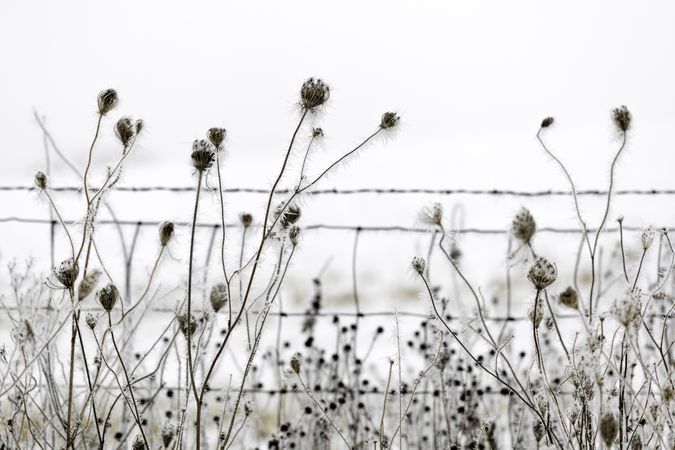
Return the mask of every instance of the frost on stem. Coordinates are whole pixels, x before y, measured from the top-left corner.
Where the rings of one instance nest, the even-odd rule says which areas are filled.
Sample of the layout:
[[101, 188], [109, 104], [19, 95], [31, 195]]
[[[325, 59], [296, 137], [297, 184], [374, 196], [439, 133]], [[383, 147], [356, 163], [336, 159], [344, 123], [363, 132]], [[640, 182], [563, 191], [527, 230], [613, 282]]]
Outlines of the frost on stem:
[[542, 290], [551, 285], [557, 279], [557, 270], [555, 266], [543, 257], [539, 257], [529, 271], [527, 277], [537, 290]]
[[115, 126], [115, 133], [119, 140], [120, 140], [124, 147], [128, 147], [143, 127], [141, 120], [134, 121], [131, 117], [125, 116], [118, 120]]
[[437, 226], [441, 225], [443, 212], [442, 205], [439, 203], [435, 203], [431, 205], [423, 208], [419, 214], [419, 220], [423, 223], [429, 225]]
[[578, 295], [575, 289], [570, 286], [565, 289], [559, 296], [559, 301], [562, 305], [572, 309], [578, 309]]
[[104, 115], [111, 111], [111, 110], [115, 108], [118, 102], [118, 97], [116, 91], [113, 89], [107, 89], [100, 92], [98, 96], [98, 109], [100, 114]]

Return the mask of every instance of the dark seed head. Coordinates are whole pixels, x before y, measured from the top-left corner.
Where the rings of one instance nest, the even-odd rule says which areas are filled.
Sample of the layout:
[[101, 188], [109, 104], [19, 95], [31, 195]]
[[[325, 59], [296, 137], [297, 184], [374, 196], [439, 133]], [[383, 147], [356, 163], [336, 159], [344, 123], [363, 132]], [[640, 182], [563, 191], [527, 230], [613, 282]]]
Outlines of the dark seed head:
[[205, 140], [195, 140], [193, 144], [193, 150], [191, 156], [193, 167], [200, 172], [207, 170], [212, 166], [215, 160], [215, 152], [211, 143]]
[[390, 129], [394, 127], [399, 123], [400, 117], [396, 113], [392, 112], [386, 112], [381, 116], [380, 128], [385, 129]]
[[112, 311], [116, 302], [119, 297], [119, 292], [117, 288], [114, 284], [110, 283], [97, 292], [97, 298], [103, 308], [108, 312]]
[[541, 126], [541, 128], [547, 128], [551, 126], [554, 122], [554, 118], [552, 117], [547, 117], [542, 121]]
[[223, 143], [226, 136], [226, 129], [222, 128], [210, 128], [207, 133], [208, 139], [218, 150]]
[[305, 110], [312, 110], [324, 104], [330, 98], [330, 90], [327, 84], [320, 79], [310, 78], [302, 84], [300, 95], [302, 105]]
[[118, 97], [116, 91], [113, 89], [106, 89], [108, 90], [101, 91], [98, 96], [98, 105], [99, 113], [102, 115], [106, 114], [114, 108], [115, 108], [118, 102]]

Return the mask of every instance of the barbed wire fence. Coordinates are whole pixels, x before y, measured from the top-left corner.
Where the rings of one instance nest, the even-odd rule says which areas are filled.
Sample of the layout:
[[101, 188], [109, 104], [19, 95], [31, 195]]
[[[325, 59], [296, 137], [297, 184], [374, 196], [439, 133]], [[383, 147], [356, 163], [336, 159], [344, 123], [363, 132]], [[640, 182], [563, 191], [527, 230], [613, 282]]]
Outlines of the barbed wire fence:
[[[467, 196], [544, 198], [570, 196], [572, 192], [565, 190], [547, 190], [531, 191], [500, 189], [485, 189], [367, 188], [343, 189], [317, 189], [307, 193], [311, 196], [348, 196], [359, 195], [398, 196], [419, 194], [445, 196]], [[313, 316], [318, 317], [343, 317], [354, 319], [369, 317], [391, 317], [396, 316], [418, 318], [426, 320], [435, 318], [432, 314], [409, 311], [360, 311], [356, 291], [354, 311], [284, 311], [282, 307], [277, 311], [268, 311], [269, 315], [278, 317], [278, 328], [282, 327], [284, 318]], [[360, 235], [364, 233], [401, 233], [424, 234], [430, 232], [428, 227], [392, 225], [346, 225], [326, 223], [303, 224], [302, 231], [317, 231], [321, 232], [346, 231], [355, 233], [352, 260], [355, 272], [356, 251]], [[97, 220], [97, 224], [134, 228], [134, 236], [125, 254], [127, 271], [131, 270], [131, 258], [133, 258], [135, 242], [141, 227], [157, 227], [163, 221], [155, 220], [105, 220]], [[60, 224], [50, 212], [50, 217], [0, 216], [0, 224], [17, 223], [47, 225], [49, 229], [52, 266], [54, 262], [54, 250], [55, 230]], [[194, 186], [114, 186], [113, 191], [136, 193], [160, 192], [181, 193], [195, 192]], [[617, 196], [675, 196], [675, 189], [624, 189], [611, 192]], [[507, 235], [510, 231], [505, 228], [487, 228], [464, 227], [451, 230], [456, 235]], [[497, 323], [530, 321], [526, 315], [513, 315], [509, 313], [504, 315], [484, 315], [483, 320]], [[578, 235], [585, 231], [578, 227], [537, 227], [537, 233]], [[284, 389], [267, 389], [252, 387], [244, 390], [245, 393], [274, 395], [297, 394], [302, 392]], [[222, 191], [227, 194], [269, 194], [269, 190], [256, 188], [227, 188]], [[203, 229], [212, 229], [208, 245], [212, 247], [221, 224], [214, 222], [198, 222], [196, 226]], [[0, 192], [30, 192], [38, 189], [34, 187], [22, 185], [0, 185]], [[82, 187], [72, 186], [56, 186], [49, 189], [55, 192], [82, 193]], [[576, 196], [607, 196], [607, 190], [578, 190]], [[175, 308], [153, 307], [147, 312], [175, 314]], [[577, 319], [579, 314], [560, 314], [555, 317], [562, 319]], [[185, 221], [177, 221], [173, 224], [178, 227], [190, 227], [193, 223]], [[651, 314], [646, 316], [669, 320], [673, 317], [662, 314]], [[622, 226], [623, 231], [642, 231], [642, 227]], [[447, 314], [444, 318], [450, 322], [464, 318]], [[287, 189], [277, 189], [274, 194], [288, 194], [294, 191]], [[66, 225], [81, 223], [81, 220], [63, 219]], [[182, 390], [182, 386], [163, 386], [164, 390]], [[226, 228], [242, 227], [240, 223], [225, 223]], [[604, 227], [603, 231], [616, 232], [619, 227]], [[126, 276], [126, 293], [130, 292], [130, 278]], [[82, 311], [95, 311], [96, 307], [81, 307]], [[379, 390], [361, 392], [363, 394], [381, 394]], [[16, 310], [19, 306], [5, 305], [6, 310]], [[216, 188], [204, 187], [204, 191], [218, 192]], [[335, 390], [321, 390], [316, 393], [335, 393]], [[675, 226], [666, 226], [662, 230], [673, 231]], [[593, 233], [598, 229], [587, 228], [586, 232]], [[251, 228], [260, 228], [261, 224], [251, 224]], [[499, 395], [499, 391], [485, 393]], [[254, 315], [260, 311], [250, 311]], [[98, 191], [92, 187], [91, 192]]]

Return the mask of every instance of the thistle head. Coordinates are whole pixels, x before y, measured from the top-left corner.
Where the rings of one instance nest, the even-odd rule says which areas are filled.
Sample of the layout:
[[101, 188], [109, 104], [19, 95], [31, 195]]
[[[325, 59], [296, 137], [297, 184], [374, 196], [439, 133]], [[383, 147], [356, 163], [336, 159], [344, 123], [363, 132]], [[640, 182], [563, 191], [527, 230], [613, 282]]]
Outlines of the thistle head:
[[165, 247], [171, 239], [173, 235], [174, 231], [174, 223], [167, 221], [160, 223], [159, 230], [159, 236], [161, 247]]
[[512, 232], [515, 237], [525, 243], [530, 241], [536, 230], [536, 222], [528, 209], [522, 208], [520, 212], [515, 216], [512, 222]]
[[222, 128], [210, 128], [207, 133], [207, 138], [216, 149], [220, 149], [221, 146], [225, 139], [226, 135], [226, 129]]
[[54, 274], [56, 278], [65, 288], [69, 289], [73, 287], [79, 273], [79, 267], [77, 263], [73, 264], [72, 258], [68, 258], [60, 263], [58, 267], [53, 270]]
[[144, 440], [140, 434], [136, 435], [132, 443], [131, 449], [134, 450], [148, 450]]
[[554, 282], [557, 277], [557, 270], [554, 264], [551, 263], [543, 257], [539, 257], [529, 271], [527, 277], [537, 290], [543, 290]]
[[301, 88], [300, 94], [302, 106], [305, 110], [310, 111], [324, 104], [330, 98], [330, 90], [327, 84], [320, 79], [316, 78], [310, 78], [304, 82]]
[[400, 117], [396, 113], [392, 112], [386, 112], [381, 116], [380, 128], [384, 130], [390, 129], [394, 127], [399, 123]]
[[218, 283], [212, 287], [209, 298], [211, 306], [216, 314], [228, 301], [228, 297], [227, 286], [223, 283]]
[[414, 271], [420, 275], [422, 275], [424, 272], [426, 265], [425, 261], [423, 258], [419, 257], [413, 257], [411, 264]]
[[105, 311], [110, 312], [113, 310], [115, 304], [120, 296], [119, 291], [115, 285], [111, 283], [109, 283], [97, 292], [97, 298], [99, 302]]
[[41, 190], [45, 190], [47, 187], [47, 177], [43, 172], [39, 171], [38, 171], [35, 176], [35, 185], [41, 189]]
[[118, 97], [116, 91], [113, 89], [107, 89], [98, 93], [98, 109], [100, 114], [104, 115], [111, 111], [111, 110], [115, 108], [118, 102]]
[[[137, 130], [139, 128], [137, 125], [138, 121], [134, 122], [132, 118], [128, 116], [124, 116], [118, 120], [115, 126], [115, 133], [123, 145], [124, 147], [128, 147], [136, 136]], [[139, 127], [142, 128], [142, 123]]]
[[215, 160], [215, 152], [212, 144], [205, 140], [195, 140], [193, 143], [193, 150], [191, 156], [193, 166], [197, 171], [202, 172], [208, 170], [213, 164]]
[[175, 427], [171, 423], [167, 423], [162, 426], [161, 433], [162, 442], [164, 449], [168, 449], [174, 439], [176, 432]]
[[623, 132], [627, 132], [631, 125], [632, 120], [632, 116], [630, 112], [627, 107], [622, 105], [622, 106], [612, 109], [612, 119], [615, 125], [619, 130]]

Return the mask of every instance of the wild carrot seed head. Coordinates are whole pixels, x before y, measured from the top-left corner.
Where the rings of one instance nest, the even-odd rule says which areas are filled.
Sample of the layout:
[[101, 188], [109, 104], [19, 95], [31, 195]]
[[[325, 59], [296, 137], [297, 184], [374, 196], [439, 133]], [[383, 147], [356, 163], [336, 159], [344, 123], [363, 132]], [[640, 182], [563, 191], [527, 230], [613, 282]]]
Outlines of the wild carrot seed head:
[[98, 107], [100, 115], [105, 115], [117, 106], [118, 100], [117, 92], [113, 89], [107, 89], [98, 93]]
[[108, 312], [112, 311], [116, 302], [120, 296], [119, 291], [115, 285], [110, 283], [104, 287], [97, 292], [97, 298], [102, 307]]
[[226, 129], [222, 128], [210, 128], [207, 133], [207, 137], [210, 142], [217, 148], [215, 149], [220, 149], [221, 146], [226, 136]]
[[193, 143], [193, 150], [191, 156], [193, 167], [200, 172], [203, 172], [211, 168], [215, 160], [215, 153], [213, 145], [209, 142], [205, 140], [195, 140]]
[[623, 132], [627, 132], [631, 126], [632, 120], [632, 116], [630, 112], [627, 107], [623, 105], [619, 107], [612, 110], [612, 119], [615, 125], [619, 130]]
[[390, 129], [394, 127], [399, 123], [400, 117], [396, 113], [392, 112], [386, 112], [381, 116], [380, 128], [385, 130]]
[[40, 188], [41, 190], [45, 190], [47, 187], [47, 177], [43, 172], [39, 171], [38, 171], [35, 176], [35, 182], [36, 186]]
[[310, 111], [324, 104], [330, 98], [330, 90], [328, 85], [320, 79], [316, 78], [310, 78], [304, 82], [301, 88], [300, 94], [302, 106], [305, 110]]
[[543, 290], [554, 282], [557, 277], [557, 270], [555, 266], [543, 257], [539, 257], [530, 269], [528, 273], [528, 278], [537, 290]]

